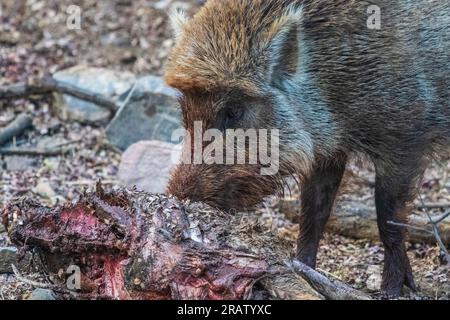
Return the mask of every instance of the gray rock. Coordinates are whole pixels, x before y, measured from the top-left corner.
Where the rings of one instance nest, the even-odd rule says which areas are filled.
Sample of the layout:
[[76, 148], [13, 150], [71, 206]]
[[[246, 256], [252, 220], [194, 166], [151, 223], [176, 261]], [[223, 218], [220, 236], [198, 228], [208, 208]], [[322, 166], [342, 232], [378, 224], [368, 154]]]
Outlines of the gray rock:
[[181, 148], [177, 145], [172, 144], [159, 141], [143, 141], [130, 146], [122, 156], [118, 176], [120, 181], [125, 185], [131, 187], [135, 186], [144, 191], [152, 193], [164, 193], [172, 170], [180, 157], [180, 152]]
[[0, 233], [2, 233], [6, 231], [4, 226], [1, 222], [0, 224]]
[[31, 294], [31, 295], [28, 300], [37, 300], [42, 301], [46, 300], [48, 301], [52, 300], [56, 300], [56, 296], [54, 292], [52, 290], [37, 288]]
[[34, 192], [43, 197], [50, 198], [54, 196], [56, 194], [55, 193], [49, 182], [43, 179], [42, 178], [34, 189], [33, 187], [33, 192]]
[[107, 132], [108, 139], [111, 144], [121, 150], [125, 150], [134, 143], [145, 140], [157, 140], [167, 142], [172, 142], [171, 139], [173, 131], [182, 127], [180, 118], [181, 116], [177, 101], [176, 91], [166, 86], [163, 79], [159, 77], [147, 76], [138, 80], [134, 86], [126, 93], [121, 96], [122, 106], [108, 127]]
[[37, 184], [32, 190], [35, 194], [39, 195], [46, 204], [51, 205], [55, 205], [57, 201], [57, 195], [53, 188], [48, 180], [42, 178], [40, 178]]
[[[99, 68], [93, 68], [82, 66], [76, 66], [74, 67], [54, 74], [54, 78], [59, 81], [65, 82], [100, 95], [113, 100], [117, 100], [121, 95], [132, 87], [136, 80], [134, 75], [130, 73], [122, 72]], [[59, 117], [64, 120], [70, 120], [90, 124], [106, 124], [110, 118], [110, 111], [91, 103], [66, 95], [55, 94], [55, 110]]]

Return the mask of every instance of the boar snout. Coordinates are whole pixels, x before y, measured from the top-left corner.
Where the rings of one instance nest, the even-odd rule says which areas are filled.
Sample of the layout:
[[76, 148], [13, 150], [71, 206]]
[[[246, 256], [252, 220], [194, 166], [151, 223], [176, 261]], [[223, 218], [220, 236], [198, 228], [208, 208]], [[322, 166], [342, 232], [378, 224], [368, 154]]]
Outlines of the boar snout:
[[199, 165], [179, 165], [175, 170], [172, 176], [167, 189], [167, 193], [182, 200], [200, 201], [220, 209], [229, 211], [236, 210], [244, 210], [252, 208], [260, 203], [264, 197], [274, 193], [279, 184], [277, 181], [269, 181], [268, 177], [260, 176], [252, 166]]

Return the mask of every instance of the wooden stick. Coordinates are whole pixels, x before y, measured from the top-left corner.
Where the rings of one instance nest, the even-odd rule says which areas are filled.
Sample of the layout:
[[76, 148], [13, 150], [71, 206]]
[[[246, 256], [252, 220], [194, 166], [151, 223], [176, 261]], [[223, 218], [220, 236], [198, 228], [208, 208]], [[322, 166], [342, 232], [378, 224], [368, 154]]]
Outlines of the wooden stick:
[[[438, 227], [438, 223], [439, 223], [445, 220], [447, 216], [447, 212], [437, 220], [435, 222], [428, 211], [427, 211], [425, 212], [428, 218], [429, 222], [432, 226], [432, 231], [443, 256], [447, 262], [447, 266], [450, 266], [450, 255], [448, 251], [446, 246], [442, 240], [439, 228]], [[425, 203], [421, 194], [420, 196], [419, 198], [422, 204], [424, 205]]]
[[418, 205], [418, 209], [422, 209], [420, 210], [427, 209], [441, 209], [450, 208], [450, 202], [431, 202], [429, 203], [420, 203], [422, 204]]
[[[353, 238], [362, 239], [379, 240], [379, 233], [376, 218], [375, 208], [355, 201], [344, 201], [337, 202], [335, 211], [327, 225], [326, 230], [331, 233], [337, 234]], [[435, 244], [436, 240], [432, 231], [430, 222], [425, 213], [419, 211], [418, 214], [413, 214], [409, 216], [408, 227], [409, 231], [408, 238], [410, 242], [419, 243], [425, 242], [429, 244]], [[276, 207], [281, 213], [285, 214], [288, 219], [296, 223], [299, 222], [300, 211], [301, 205], [300, 201], [292, 200], [284, 201], [283, 199]], [[441, 230], [441, 238], [444, 243], [450, 243], [450, 218], [445, 214], [434, 217]], [[399, 227], [406, 227], [404, 224]]]
[[71, 147], [58, 147], [54, 148], [31, 148], [27, 149], [23, 148], [16, 148], [0, 149], [0, 154], [3, 155], [30, 156], [45, 156], [49, 157], [54, 156], [63, 155], [69, 152], [74, 148]]
[[51, 77], [45, 77], [31, 83], [19, 83], [2, 87], [0, 87], [0, 99], [9, 99], [22, 98], [34, 95], [41, 95], [48, 94], [52, 92], [57, 92], [62, 94], [66, 94], [85, 101], [91, 102], [97, 105], [105, 108], [113, 112], [117, 111], [118, 107], [115, 102], [104, 97], [99, 94], [94, 93], [55, 79]]
[[13, 137], [18, 136], [24, 132], [24, 131], [32, 126], [32, 118], [28, 115], [24, 113], [22, 113], [14, 120], [7, 126], [2, 130], [0, 132], [0, 146], [4, 144], [13, 138]]
[[[443, 256], [444, 256], [448, 266], [450, 266], [450, 255], [448, 251], [446, 246], [442, 240], [438, 226], [438, 223], [435, 222], [427, 211], [427, 215], [429, 219], [431, 226], [432, 224], [433, 233], [437, 241], [439, 247], [441, 251]], [[443, 221], [445, 218], [445, 214], [444, 217], [441, 221]]]
[[75, 141], [70, 141], [63, 143], [47, 148], [14, 148], [0, 149], [0, 155], [7, 155], [28, 156], [54, 156], [63, 155], [73, 150], [73, 145], [81, 141], [82, 140], [73, 140]]
[[372, 300], [369, 296], [364, 293], [354, 289], [350, 287], [339, 281], [332, 281], [328, 278], [322, 274], [302, 263], [298, 261], [293, 261], [291, 266], [293, 270], [297, 273], [303, 278], [316, 290], [328, 299], [333, 300]]
[[433, 220], [433, 224], [438, 224], [442, 222], [450, 216], [450, 210], [447, 210], [442, 216], [438, 218], [434, 221]]
[[434, 235], [434, 233], [430, 230], [428, 230], [424, 228], [415, 226], [408, 224], [403, 223], [399, 223], [392, 221], [390, 221], [386, 222], [390, 225], [406, 228], [418, 231], [424, 232], [429, 234]]
[[[80, 180], [78, 181], [70, 181], [66, 182], [67, 185], [72, 187], [73, 186], [87, 186], [94, 185], [98, 183], [98, 181], [90, 180]], [[117, 180], [103, 180], [101, 181], [102, 185], [112, 185], [117, 184], [120, 182]]]

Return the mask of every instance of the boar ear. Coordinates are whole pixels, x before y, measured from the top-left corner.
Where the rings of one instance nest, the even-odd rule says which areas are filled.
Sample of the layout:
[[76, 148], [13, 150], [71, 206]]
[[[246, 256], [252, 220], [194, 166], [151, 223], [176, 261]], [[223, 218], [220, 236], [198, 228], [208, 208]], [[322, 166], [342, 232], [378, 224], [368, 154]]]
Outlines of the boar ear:
[[277, 86], [281, 86], [283, 81], [290, 78], [297, 72], [299, 61], [299, 47], [298, 34], [300, 27], [302, 16], [302, 9], [292, 7], [287, 10], [284, 15], [273, 23], [266, 34], [266, 39], [268, 40], [266, 48], [266, 53], [268, 61], [267, 78], [270, 84]]
[[180, 9], [174, 9], [170, 12], [169, 16], [172, 29], [172, 31], [176, 40], [177, 40], [181, 37], [184, 28], [189, 19], [184, 11]]

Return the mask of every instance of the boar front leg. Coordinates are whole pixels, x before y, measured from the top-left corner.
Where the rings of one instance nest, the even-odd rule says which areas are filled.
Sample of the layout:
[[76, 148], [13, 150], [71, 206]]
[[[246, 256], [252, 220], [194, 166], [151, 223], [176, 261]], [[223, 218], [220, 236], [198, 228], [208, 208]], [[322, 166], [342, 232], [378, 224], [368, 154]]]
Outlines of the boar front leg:
[[[406, 171], [401, 169], [396, 170], [397, 175], [395, 177], [387, 175], [386, 170], [377, 170], [375, 193], [378, 226], [381, 240], [384, 246], [384, 267], [382, 285], [382, 290], [388, 294], [395, 297], [399, 296], [404, 285], [414, 290], [416, 290], [411, 267], [406, 251], [404, 242], [405, 232], [404, 228], [390, 224], [390, 221], [401, 223], [405, 223], [407, 204], [414, 190], [414, 169]], [[405, 172], [404, 176], [398, 175], [399, 172]]]
[[297, 247], [297, 257], [300, 261], [313, 268], [316, 266], [316, 260], [319, 244], [327, 222], [329, 218], [346, 166], [346, 158], [339, 157], [326, 163], [317, 164], [309, 177], [304, 182], [302, 187], [301, 202], [300, 232]]

